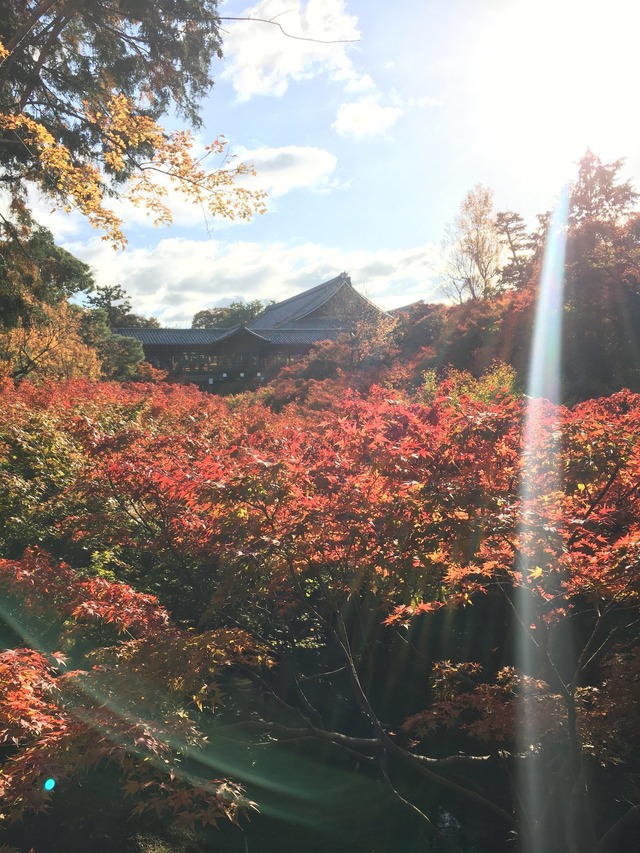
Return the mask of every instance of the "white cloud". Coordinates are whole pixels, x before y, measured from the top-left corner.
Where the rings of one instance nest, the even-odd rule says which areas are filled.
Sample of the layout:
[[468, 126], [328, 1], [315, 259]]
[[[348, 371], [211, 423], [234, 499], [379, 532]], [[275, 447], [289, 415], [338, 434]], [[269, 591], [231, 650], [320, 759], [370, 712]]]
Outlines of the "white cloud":
[[246, 10], [240, 16], [259, 20], [225, 23], [225, 63], [221, 77], [231, 83], [242, 101], [257, 95], [282, 96], [287, 89], [290, 81], [306, 80], [325, 73], [351, 91], [361, 91], [374, 86], [371, 76], [358, 72], [348, 54], [349, 42], [359, 40], [356, 16], [347, 14], [344, 0], [262, 0]]
[[382, 107], [375, 96], [368, 96], [354, 102], [344, 103], [339, 107], [336, 119], [332, 126], [341, 136], [352, 136], [357, 139], [380, 134], [385, 132], [394, 125], [397, 120], [403, 113], [403, 109], [399, 107]]
[[270, 197], [279, 197], [297, 188], [325, 189], [330, 186], [330, 176], [335, 170], [337, 163], [337, 157], [325, 149], [308, 146], [292, 146], [268, 147], [250, 150], [243, 150], [238, 154], [244, 162], [251, 163], [255, 169], [257, 175], [244, 183], [266, 190]]
[[[237, 178], [236, 186], [256, 190], [265, 190], [272, 199], [281, 197], [295, 189], [307, 189], [324, 193], [336, 188], [340, 184], [332, 177], [337, 165], [337, 157], [325, 149], [309, 146], [285, 146], [250, 149], [236, 148], [231, 164], [246, 163], [254, 166], [256, 174]], [[158, 174], [154, 179], [167, 193], [162, 199], [171, 212], [173, 224], [177, 227], [198, 230], [204, 233], [213, 220], [217, 232], [224, 227], [247, 225], [246, 220], [231, 220], [210, 216], [199, 204], [195, 204], [164, 176]], [[43, 198], [34, 188], [30, 193], [30, 204], [37, 221], [51, 229], [58, 241], [78, 239], [87, 232], [88, 224], [86, 218], [75, 212], [68, 214], [54, 207], [50, 199]], [[154, 232], [153, 218], [148, 216], [144, 206], [138, 207], [125, 198], [110, 198], [104, 204], [123, 220], [125, 233], [130, 239], [142, 229]]]
[[[404, 106], [409, 108], [418, 107], [439, 107], [444, 105], [444, 101], [439, 98], [427, 96], [421, 97], [411, 97], [404, 101]], [[401, 103], [400, 98], [396, 102]]]
[[438, 250], [432, 245], [396, 250], [345, 250], [309, 242], [295, 246], [279, 243], [262, 243], [246, 241], [194, 240], [171, 238], [162, 240], [154, 247], [116, 253], [97, 238], [87, 243], [66, 244], [67, 248], [95, 268], [99, 285], [120, 283], [132, 298], [135, 312], [157, 316], [165, 326], [189, 326], [194, 313], [203, 308], [225, 304], [238, 299], [281, 300], [329, 279], [344, 270], [350, 274], [354, 285], [383, 308], [392, 308], [418, 300], [434, 298], [434, 285], [429, 274]]
[[[86, 227], [86, 219], [80, 214], [75, 211], [68, 213], [56, 204], [52, 198], [44, 196], [34, 184], [26, 184], [28, 204], [35, 222], [51, 230], [58, 242], [73, 237]], [[6, 197], [1, 199], [0, 208], [4, 215], [10, 215], [9, 208], [9, 199]]]

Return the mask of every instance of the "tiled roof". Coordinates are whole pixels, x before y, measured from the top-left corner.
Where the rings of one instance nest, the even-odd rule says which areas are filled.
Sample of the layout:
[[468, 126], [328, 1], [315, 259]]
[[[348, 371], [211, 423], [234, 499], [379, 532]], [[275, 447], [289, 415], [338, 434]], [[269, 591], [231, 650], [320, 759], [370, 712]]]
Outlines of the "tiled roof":
[[353, 289], [349, 276], [344, 272], [337, 277], [267, 308], [249, 327], [237, 326], [227, 329], [165, 329], [143, 328], [113, 328], [114, 333], [135, 338], [148, 346], [158, 345], [177, 346], [205, 346], [229, 340], [239, 335], [245, 335], [274, 344], [309, 345], [327, 339], [335, 340], [345, 329], [345, 317], [318, 317], [313, 314], [344, 287], [365, 303], [372, 304]]
[[349, 276], [344, 272], [337, 277], [267, 308], [249, 327], [253, 330], [260, 331], [281, 328], [290, 328], [297, 325], [303, 318], [319, 308], [344, 286], [352, 287]]
[[335, 340], [341, 334], [341, 330], [335, 329], [299, 329], [285, 329], [265, 330], [261, 335], [273, 344], [310, 345], [325, 340]]
[[[305, 318], [292, 322], [291, 326], [285, 328], [294, 328], [300, 330], [311, 330], [340, 331], [345, 329], [345, 318], [329, 317], [312, 317]], [[263, 330], [261, 334], [269, 334], [272, 330]]]
[[195, 329], [113, 328], [114, 334], [134, 338], [147, 345], [170, 345], [183, 346], [206, 345], [226, 339], [242, 327], [237, 326], [230, 329]]
[[159, 345], [172, 346], [204, 346], [224, 341], [243, 334], [261, 341], [273, 344], [309, 345], [327, 339], [335, 340], [343, 330], [327, 328], [302, 328], [266, 330], [260, 333], [239, 327], [229, 330], [160, 329], [142, 328], [113, 328], [115, 334], [137, 339], [147, 346]]

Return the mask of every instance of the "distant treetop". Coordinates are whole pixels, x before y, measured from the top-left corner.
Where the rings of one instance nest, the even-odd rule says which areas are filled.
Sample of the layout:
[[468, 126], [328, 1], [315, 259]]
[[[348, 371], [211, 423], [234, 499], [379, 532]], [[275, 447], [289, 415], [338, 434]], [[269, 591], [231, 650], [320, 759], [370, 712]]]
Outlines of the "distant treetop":
[[199, 311], [194, 315], [191, 326], [194, 329], [205, 329], [228, 328], [238, 325], [248, 325], [260, 315], [269, 305], [273, 304], [273, 299], [264, 303], [258, 299], [247, 302], [241, 300], [235, 301], [226, 306], [209, 308]]

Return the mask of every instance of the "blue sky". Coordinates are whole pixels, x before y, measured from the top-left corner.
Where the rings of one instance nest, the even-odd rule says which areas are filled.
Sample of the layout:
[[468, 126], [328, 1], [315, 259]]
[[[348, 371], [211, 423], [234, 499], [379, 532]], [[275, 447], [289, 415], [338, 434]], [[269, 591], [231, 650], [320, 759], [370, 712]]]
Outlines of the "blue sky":
[[176, 200], [173, 226], [155, 230], [141, 213], [126, 208], [128, 249], [117, 254], [76, 217], [50, 213], [45, 204], [40, 219], [52, 229], [62, 244], [93, 266], [100, 284], [120, 284], [132, 295], [135, 311], [157, 316], [165, 326], [188, 326], [195, 311], [241, 298], [282, 299], [346, 270], [365, 294], [387, 309], [416, 300], [441, 299], [437, 276], [441, 239], [467, 191], [478, 182], [493, 188], [496, 210], [517, 210], [533, 225], [536, 213], [547, 210], [588, 145], [604, 159], [626, 158], [625, 177], [640, 178], [640, 131], [635, 88], [640, 14], [628, 0], [399, 0], [392, 4], [370, 0], [226, 0], [220, 4], [221, 16], [276, 18], [289, 33], [338, 43], [324, 44], [287, 38], [274, 26], [250, 22], [224, 22], [224, 59], [215, 66], [216, 85], [203, 107], [202, 143], [224, 132], [234, 154], [256, 166], [255, 184], [268, 190], [268, 212], [251, 223], [204, 222], [200, 211]]

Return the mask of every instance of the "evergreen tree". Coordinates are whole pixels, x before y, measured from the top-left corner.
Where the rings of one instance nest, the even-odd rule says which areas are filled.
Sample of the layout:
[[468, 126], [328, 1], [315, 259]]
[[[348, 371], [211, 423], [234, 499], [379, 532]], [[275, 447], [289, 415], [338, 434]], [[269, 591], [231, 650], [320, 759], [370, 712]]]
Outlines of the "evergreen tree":
[[108, 314], [104, 308], [95, 308], [83, 313], [82, 339], [97, 352], [103, 376], [107, 379], [125, 381], [137, 378], [139, 368], [144, 359], [144, 353], [142, 343], [134, 338], [121, 336], [113, 333], [108, 320]]
[[46, 307], [55, 306], [75, 294], [92, 289], [94, 284], [92, 272], [88, 266], [68, 252], [55, 244], [52, 233], [46, 228], [36, 227], [25, 241], [10, 239], [0, 242], [0, 327], [7, 329], [22, 325], [28, 327], [35, 325], [46, 315]]
[[[212, 86], [211, 61], [222, 53], [216, 0], [88, 0], [61, 2], [50, 0], [0, 0], [0, 179], [11, 200], [10, 217], [0, 220], [6, 233], [15, 238], [31, 224], [26, 188], [29, 181], [62, 208], [79, 210], [117, 246], [126, 244], [121, 219], [104, 204], [108, 197], [122, 193], [151, 212], [158, 223], [172, 220], [155, 177], [160, 172], [183, 194], [211, 215], [247, 218], [262, 208], [263, 193], [234, 186], [237, 177], [251, 170], [243, 164], [210, 170], [192, 152], [193, 139], [186, 130], [168, 134], [157, 121], [172, 110], [196, 128], [200, 123], [199, 102]], [[220, 137], [206, 147], [205, 155], [222, 155], [227, 143]]]
[[192, 321], [192, 329], [207, 329], [228, 328], [238, 325], [248, 325], [260, 315], [269, 305], [273, 304], [273, 299], [265, 303], [258, 299], [247, 302], [243, 300], [235, 301], [226, 306], [203, 309], [195, 314]]
[[633, 190], [630, 181], [621, 181], [619, 173], [625, 161], [621, 159], [606, 164], [588, 149], [578, 164], [578, 174], [572, 189], [570, 203], [570, 225], [575, 226], [598, 223], [618, 223], [629, 214], [638, 198], [638, 193]]
[[[81, 3], [55, 3], [48, 0], [0, 0], [0, 38], [7, 54], [0, 67], [0, 112], [15, 116], [19, 113], [32, 117], [68, 150], [76, 163], [93, 164], [106, 153], [100, 126], [87, 115], [86, 104], [107, 117], [111, 92], [117, 92], [144, 106], [143, 114], [155, 120], [166, 113], [171, 104], [191, 123], [198, 123], [198, 100], [212, 87], [211, 61], [222, 53], [216, 0], [85, 0]], [[37, 180], [50, 195], [63, 189], [53, 185], [28, 146], [19, 144], [21, 131], [6, 129], [0, 136], [0, 165], [5, 183], [20, 192], [25, 176]], [[133, 168], [135, 156], [150, 154], [146, 145], [139, 151], [134, 140], [128, 140], [131, 155], [126, 172]]]
[[563, 341], [563, 375], [568, 399], [582, 399], [625, 387], [640, 390], [640, 293], [638, 289], [640, 278], [640, 233], [637, 226], [639, 215], [632, 210], [638, 196], [629, 183], [621, 179], [622, 160], [605, 164], [588, 150], [578, 166], [578, 175], [571, 194], [565, 269], [565, 307]]
[[161, 323], [154, 317], [148, 318], [132, 312], [132, 305], [130, 297], [119, 284], [101, 286], [97, 287], [95, 293], [90, 294], [87, 298], [87, 303], [91, 308], [103, 310], [106, 314], [109, 326], [125, 328], [159, 328]]
[[513, 211], [497, 212], [495, 222], [498, 235], [504, 252], [505, 260], [500, 270], [500, 281], [502, 286], [506, 288], [520, 288], [525, 285], [531, 273], [531, 261], [532, 253], [531, 238], [528, 233], [526, 225], [521, 215]]

